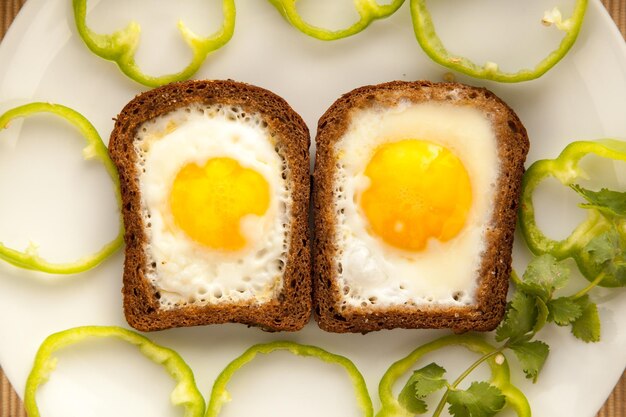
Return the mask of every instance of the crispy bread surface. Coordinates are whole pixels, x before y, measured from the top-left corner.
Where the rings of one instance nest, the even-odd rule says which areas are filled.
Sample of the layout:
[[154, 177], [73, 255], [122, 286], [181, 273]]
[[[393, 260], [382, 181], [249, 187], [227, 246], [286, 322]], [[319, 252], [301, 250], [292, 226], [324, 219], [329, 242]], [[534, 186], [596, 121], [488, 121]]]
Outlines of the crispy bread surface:
[[[140, 94], [127, 104], [118, 116], [109, 142], [109, 152], [119, 172], [123, 206], [122, 211], [125, 227], [125, 258], [122, 291], [125, 317], [131, 326], [142, 331], [152, 331], [176, 327], [235, 322], [263, 328], [272, 331], [293, 331], [301, 329], [309, 320], [311, 312], [311, 287], [308, 212], [310, 188], [309, 165], [309, 131], [303, 120], [282, 98], [267, 90], [243, 83], [228, 81], [190, 81], [171, 84]], [[292, 199], [287, 260], [284, 270], [282, 290], [269, 302], [223, 303], [203, 306], [190, 305], [169, 309], [160, 308], [157, 290], [145, 276], [147, 260], [146, 247], [147, 237], [141, 214], [141, 192], [138, 181], [137, 155], [133, 145], [139, 127], [145, 122], [191, 104], [221, 104], [241, 107], [246, 112], [260, 114], [281, 146], [288, 169], [287, 183]]]
[[[397, 328], [450, 328], [457, 332], [492, 330], [498, 325], [504, 315], [511, 264], [511, 253], [524, 164], [529, 146], [526, 130], [512, 109], [490, 91], [456, 83], [406, 82], [396, 81], [383, 84], [357, 88], [338, 99], [319, 120], [316, 141], [317, 148], [314, 175], [313, 203], [315, 232], [313, 251], [314, 266], [313, 273], [314, 315], [321, 329], [332, 332], [365, 332]], [[334, 144], [347, 132], [353, 112], [376, 106], [393, 107], [400, 101], [417, 102], [443, 102], [461, 106], [471, 106], [483, 112], [491, 122], [495, 133], [500, 170], [497, 182], [492, 216], [485, 234], [486, 244], [477, 276], [478, 282], [475, 304], [465, 307], [441, 307], [396, 305], [375, 308], [348, 306], [340, 309], [341, 295], [337, 281], [338, 273], [338, 248], [335, 237], [337, 222], [334, 197], [337, 157]]]

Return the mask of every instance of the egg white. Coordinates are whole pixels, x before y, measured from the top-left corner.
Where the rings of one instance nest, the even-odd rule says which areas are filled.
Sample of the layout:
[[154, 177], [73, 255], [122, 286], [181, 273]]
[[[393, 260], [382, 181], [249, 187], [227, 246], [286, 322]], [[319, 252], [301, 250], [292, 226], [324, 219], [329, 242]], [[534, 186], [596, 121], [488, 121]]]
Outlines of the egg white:
[[[188, 304], [201, 305], [229, 302], [246, 302], [263, 303], [273, 298], [282, 288], [282, 276], [288, 249], [288, 230], [291, 202], [284, 173], [288, 170], [278, 147], [260, 115], [247, 113], [240, 108], [218, 104], [212, 105], [193, 104], [146, 122], [138, 130], [134, 145], [137, 156], [137, 169], [141, 195], [142, 215], [147, 237], [146, 251], [147, 255], [146, 275], [159, 294], [161, 307], [166, 309]], [[194, 163], [202, 167], [209, 158], [226, 157], [236, 160], [243, 167], [252, 169], [262, 175], [270, 187], [270, 205], [263, 216], [247, 215], [241, 220], [241, 232], [247, 243], [246, 248], [234, 252], [211, 249], [195, 241], [176, 225], [170, 209], [169, 197], [175, 177], [184, 166]]]
[[[485, 242], [484, 237], [492, 215], [492, 205], [499, 168], [495, 133], [488, 118], [476, 108], [445, 103], [414, 103], [404, 102], [395, 106], [353, 110], [349, 127], [341, 139], [336, 142], [337, 172], [334, 181], [335, 206], [337, 215], [336, 238], [338, 248], [337, 271], [343, 306], [369, 306], [414, 305], [418, 306], [431, 305], [461, 306], [474, 304], [478, 273]], [[465, 225], [458, 235], [446, 242], [430, 239], [425, 250], [418, 252], [412, 252], [392, 247], [368, 231], [368, 221], [358, 202], [359, 196], [369, 185], [369, 180], [364, 171], [379, 146], [405, 139], [417, 139], [430, 141], [447, 148], [459, 158], [469, 174], [472, 190], [472, 202]]]

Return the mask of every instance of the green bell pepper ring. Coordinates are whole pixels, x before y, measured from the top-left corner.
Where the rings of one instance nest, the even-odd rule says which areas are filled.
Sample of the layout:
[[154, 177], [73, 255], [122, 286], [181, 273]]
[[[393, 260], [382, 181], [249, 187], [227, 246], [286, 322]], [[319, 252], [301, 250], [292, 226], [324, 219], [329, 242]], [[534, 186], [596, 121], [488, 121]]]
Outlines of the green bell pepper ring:
[[[430, 352], [449, 346], [459, 345], [479, 354], [485, 355], [495, 352], [496, 348], [486, 342], [478, 336], [470, 334], [445, 336], [423, 345], [416, 349], [404, 358], [394, 363], [384, 374], [379, 384], [379, 395], [382, 407], [375, 417], [411, 417], [415, 415], [403, 407], [393, 393], [393, 387], [397, 380], [410, 370], [419, 359]], [[500, 352], [486, 360], [491, 370], [491, 379], [490, 383], [498, 388], [506, 399], [506, 403], [511, 406], [519, 417], [531, 417], [530, 405], [522, 392], [510, 382], [510, 371], [506, 358]]]
[[193, 54], [192, 60], [184, 69], [177, 73], [159, 76], [152, 76], [142, 73], [135, 61], [135, 54], [139, 42], [140, 32], [140, 25], [133, 21], [128, 26], [109, 35], [97, 34], [86, 25], [87, 0], [73, 0], [73, 6], [75, 21], [79, 35], [93, 53], [107, 60], [114, 61], [123, 73], [133, 80], [148, 87], [156, 87], [173, 82], [185, 80], [193, 76], [201, 66], [209, 53], [222, 47], [230, 40], [234, 32], [236, 11], [234, 0], [222, 0], [222, 8], [224, 17], [222, 25], [214, 34], [206, 38], [198, 36], [187, 27], [182, 21], [178, 21], [178, 28], [184, 39], [191, 49]]
[[193, 373], [189, 367], [179, 354], [172, 350], [158, 345], [138, 333], [118, 327], [85, 326], [70, 329], [53, 334], [47, 337], [40, 347], [35, 358], [34, 365], [27, 379], [24, 401], [25, 408], [29, 417], [36, 417], [40, 415], [36, 400], [36, 393], [39, 386], [47, 381], [50, 374], [56, 366], [58, 360], [53, 355], [56, 351], [89, 338], [113, 337], [129, 343], [136, 346], [142, 354], [152, 361], [163, 366], [170, 375], [177, 383], [169, 398], [175, 406], [182, 405], [185, 409], [184, 417], [200, 417], [204, 414], [205, 405], [204, 400], [196, 385]]
[[333, 31], [317, 27], [304, 21], [296, 9], [296, 4], [297, 0], [269, 0], [289, 23], [306, 35], [322, 40], [327, 41], [336, 40], [354, 35], [360, 32], [369, 26], [374, 20], [386, 18], [396, 12], [399, 7], [404, 3], [404, 0], [393, 0], [389, 5], [380, 5], [374, 0], [354, 0], [355, 7], [360, 17], [357, 22], [345, 29]]
[[240, 356], [232, 361], [220, 374], [215, 381], [212, 390], [209, 403], [207, 410], [206, 417], [217, 417], [224, 403], [230, 401], [230, 396], [227, 390], [227, 384], [235, 372], [243, 366], [255, 358], [257, 354], [268, 354], [278, 350], [285, 350], [299, 356], [312, 357], [316, 357], [327, 363], [335, 363], [345, 368], [353, 384], [359, 406], [362, 410], [365, 417], [373, 417], [373, 408], [371, 399], [368, 392], [366, 384], [362, 375], [353, 363], [345, 357], [331, 353], [315, 346], [303, 345], [294, 342], [282, 341], [271, 342], [271, 343], [254, 345], [247, 350]]
[[[95, 159], [101, 162], [114, 183], [116, 198], [121, 208], [121, 200], [119, 178], [115, 167], [108, 155], [107, 149], [96, 129], [86, 118], [76, 111], [62, 105], [37, 102], [13, 108], [0, 116], [0, 130], [6, 128], [13, 119], [24, 117], [39, 113], [51, 113], [65, 119], [80, 131], [87, 143], [83, 153], [85, 159]], [[123, 243], [123, 236], [124, 230], [122, 220], [120, 216], [119, 232], [115, 239], [105, 245], [97, 252], [70, 263], [53, 263], [45, 260], [37, 254], [36, 245], [32, 244], [23, 252], [8, 248], [0, 242], [0, 259], [22, 268], [54, 274], [73, 274], [85, 271], [96, 266], [120, 248]]]
[[427, 55], [440, 65], [467, 75], [477, 78], [510, 83], [526, 81], [538, 78], [548, 71], [564, 57], [573, 45], [580, 31], [587, 6], [588, 0], [576, 0], [575, 8], [571, 17], [563, 21], [557, 8], [547, 13], [543, 20], [545, 24], [554, 23], [556, 27], [566, 33], [558, 47], [532, 69], [523, 69], [513, 73], [499, 71], [497, 63], [488, 62], [483, 66], [478, 65], [467, 58], [450, 53], [445, 47], [437, 34], [429, 11], [426, 5], [426, 0], [411, 0], [411, 12], [414, 30], [418, 42]]
[[[582, 250], [593, 238], [609, 230], [612, 223], [595, 208], [587, 208], [588, 215], [587, 219], [580, 223], [567, 238], [557, 241], [549, 238], [537, 226], [532, 198], [535, 189], [545, 178], [552, 176], [565, 185], [569, 185], [579, 178], [586, 178], [587, 174], [579, 167], [579, 162], [585, 155], [594, 154], [600, 157], [616, 160], [626, 161], [626, 142], [619, 141], [614, 139], [604, 139], [596, 141], [583, 141], [573, 142], [566, 146], [557, 158], [536, 161], [528, 169], [523, 177], [520, 210], [520, 227], [529, 248], [534, 254], [539, 255], [549, 253], [559, 260], [571, 257], [575, 260], [580, 271], [587, 279], [592, 280], [598, 275], [598, 271], [592, 266]], [[599, 285], [610, 287], [622, 285], [613, 277], [608, 274]]]

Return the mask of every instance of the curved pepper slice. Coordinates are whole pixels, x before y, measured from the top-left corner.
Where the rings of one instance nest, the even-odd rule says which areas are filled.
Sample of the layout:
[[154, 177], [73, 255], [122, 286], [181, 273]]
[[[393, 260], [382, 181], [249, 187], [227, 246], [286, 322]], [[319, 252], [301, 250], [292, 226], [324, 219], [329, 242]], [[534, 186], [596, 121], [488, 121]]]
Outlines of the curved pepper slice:
[[331, 363], [335, 363], [345, 368], [353, 384], [359, 406], [362, 410], [365, 417], [373, 417], [373, 408], [371, 399], [368, 392], [366, 384], [362, 375], [353, 363], [345, 357], [331, 353], [318, 347], [307, 345], [302, 345], [294, 342], [282, 341], [278, 341], [265, 344], [258, 344], [251, 347], [240, 356], [232, 361], [220, 374], [215, 381], [213, 386], [209, 403], [207, 410], [206, 417], [217, 417], [224, 403], [230, 401], [230, 396], [227, 390], [227, 384], [235, 372], [243, 366], [255, 358], [258, 353], [267, 354], [279, 350], [285, 350], [299, 356], [314, 357], [318, 358], [325, 362]]
[[184, 69], [177, 73], [160, 76], [152, 76], [142, 73], [135, 61], [135, 53], [139, 42], [140, 30], [139, 24], [133, 21], [125, 28], [108, 35], [97, 34], [86, 25], [87, 0], [73, 0], [73, 7], [76, 26], [79, 34], [90, 50], [97, 55], [107, 60], [114, 61], [123, 73], [135, 81], [146, 86], [155, 87], [173, 82], [187, 79], [197, 72], [209, 53], [225, 45], [231, 38], [234, 32], [236, 10], [234, 0], [222, 0], [222, 7], [224, 18], [221, 28], [210, 37], [204, 38], [197, 35], [186, 26], [181, 20], [178, 24], [178, 28], [184, 39], [191, 49], [193, 54], [192, 60]]
[[[528, 246], [535, 255], [549, 253], [559, 260], [571, 257], [575, 260], [582, 273], [587, 279], [591, 280], [598, 276], [598, 272], [585, 255], [582, 249], [595, 237], [607, 231], [611, 227], [611, 223], [598, 209], [591, 207], [587, 208], [588, 216], [586, 220], [580, 223], [568, 237], [559, 241], [551, 239], [544, 234], [536, 224], [535, 213], [532, 197], [535, 189], [546, 177], [552, 176], [565, 185], [571, 185], [578, 178], [584, 178], [588, 176], [579, 166], [580, 161], [586, 154], [594, 154], [600, 157], [616, 160], [626, 161], [626, 142], [619, 141], [614, 139], [604, 139], [596, 141], [580, 141], [571, 143], [565, 147], [557, 158], [536, 161], [528, 169], [523, 177], [520, 210], [520, 226]], [[599, 285], [611, 287], [624, 285], [608, 274]]]
[[360, 32], [370, 25], [374, 20], [386, 18], [394, 13], [404, 2], [404, 0], [393, 0], [389, 5], [380, 5], [374, 0], [353, 0], [360, 19], [348, 28], [334, 31], [317, 27], [308, 23], [302, 19], [296, 8], [296, 4], [297, 0], [269, 0], [290, 24], [305, 34], [318, 39], [327, 41], [336, 40], [354, 35]]
[[[121, 208], [121, 200], [119, 178], [115, 167], [108, 155], [107, 149], [94, 126], [83, 116], [74, 110], [62, 105], [36, 102], [21, 106], [10, 110], [0, 116], [0, 130], [6, 128], [13, 119], [25, 117], [39, 113], [51, 113], [65, 119], [78, 129], [88, 143], [82, 152], [85, 159], [95, 159], [101, 162], [114, 183], [116, 196], [119, 205]], [[121, 218], [119, 232], [115, 239], [105, 245], [97, 252], [70, 263], [52, 263], [38, 256], [35, 244], [30, 244], [24, 253], [7, 247], [0, 243], [0, 259], [22, 268], [55, 274], [72, 274], [85, 271], [96, 266], [122, 246], [123, 242], [123, 236], [124, 230]]]
[[564, 57], [573, 45], [581, 28], [587, 6], [588, 0], [577, 0], [572, 16], [563, 21], [557, 8], [547, 13], [542, 22], [546, 24], [554, 23], [559, 30], [565, 31], [565, 35], [558, 47], [532, 69], [523, 69], [513, 73], [499, 71], [497, 63], [489, 62], [482, 66], [476, 64], [467, 58], [450, 53], [445, 47], [436, 33], [432, 18], [426, 6], [426, 0], [411, 0], [411, 11], [414, 30], [417, 40], [422, 48], [432, 60], [448, 68], [476, 78], [512, 83], [526, 81], [538, 78], [548, 71]]
[[129, 343], [136, 346], [142, 354], [152, 361], [163, 366], [170, 375], [177, 383], [170, 397], [172, 404], [184, 406], [185, 410], [184, 417], [202, 417], [205, 406], [204, 400], [196, 385], [193, 373], [189, 367], [179, 354], [172, 350], [158, 345], [138, 333], [118, 327], [87, 326], [69, 329], [48, 336], [38, 350], [33, 367], [27, 380], [24, 401], [25, 408], [29, 417], [36, 417], [40, 415], [36, 400], [36, 392], [39, 386], [47, 381], [50, 374], [56, 366], [58, 359], [52, 356], [56, 351], [89, 338], [113, 337]]
[[[462, 335], [453, 335], [445, 336], [423, 345], [416, 349], [407, 356], [391, 365], [382, 378], [379, 384], [379, 395], [382, 407], [375, 417], [411, 417], [415, 415], [403, 407], [393, 393], [393, 388], [396, 381], [412, 368], [417, 361], [426, 354], [445, 347], [458, 345], [466, 348], [471, 351], [484, 355], [494, 352], [496, 348], [492, 346], [476, 335], [466, 334]], [[491, 372], [491, 384], [499, 388], [506, 399], [507, 404], [511, 406], [519, 417], [531, 417], [530, 405], [522, 392], [510, 382], [510, 373], [508, 364], [504, 355], [499, 354], [487, 359]]]

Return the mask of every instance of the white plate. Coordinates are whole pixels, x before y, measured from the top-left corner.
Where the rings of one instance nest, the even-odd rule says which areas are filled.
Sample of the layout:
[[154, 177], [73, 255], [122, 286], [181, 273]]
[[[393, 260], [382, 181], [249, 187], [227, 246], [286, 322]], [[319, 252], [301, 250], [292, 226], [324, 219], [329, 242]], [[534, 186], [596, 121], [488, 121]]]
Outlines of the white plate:
[[[358, 36], [330, 44], [306, 37], [287, 25], [267, 1], [240, 1], [235, 36], [228, 45], [208, 58], [197, 78], [230, 78], [263, 86], [283, 96], [303, 116], [313, 133], [319, 116], [342, 93], [360, 85], [398, 79], [442, 80], [445, 70], [429, 61], [414, 40], [407, 3], [389, 20], [377, 22]], [[99, 166], [82, 161], [80, 139], [73, 130], [54, 118], [40, 117], [14, 124], [0, 135], [0, 240], [13, 247], [24, 248], [30, 239], [40, 243], [42, 255], [68, 260], [86, 253], [113, 237], [117, 218], [109, 180]], [[622, 38], [599, 1], [592, 1], [579, 39], [568, 56], [541, 80], [515, 85], [502, 85], [459, 77], [460, 81], [489, 87], [513, 107], [527, 127], [533, 145], [528, 160], [555, 156], [569, 141], [613, 136], [626, 140], [626, 50]], [[142, 88], [124, 77], [114, 65], [91, 54], [76, 35], [69, 0], [29, 0], [0, 47], [0, 111], [34, 100], [52, 101], [74, 107], [92, 121], [106, 141], [117, 112]], [[120, 290], [123, 256], [120, 252], [91, 272], [72, 277], [43, 276], [0, 264], [0, 364], [21, 396], [38, 345], [49, 333], [80, 325], [126, 325], [122, 315]], [[120, 343], [74, 347], [63, 354], [58, 371], [38, 395], [44, 416], [95, 415], [181, 415], [168, 406], [169, 377]], [[601, 343], [587, 344], [575, 340], [566, 329], [548, 326], [538, 337], [551, 345], [551, 354], [537, 384], [530, 384], [516, 368], [513, 379], [526, 392], [536, 416], [594, 416], [617, 381], [626, 363], [626, 331], [620, 319], [626, 316], [626, 295], [623, 290], [594, 292], [600, 304], [603, 332]], [[149, 335], [156, 341], [179, 351], [194, 370], [199, 388], [207, 397], [217, 373], [232, 359], [253, 343], [281, 339], [310, 343], [350, 357], [363, 372], [377, 408], [377, 384], [387, 366], [419, 345], [447, 332], [394, 330], [366, 335], [339, 335], [323, 333], [313, 323], [297, 334], [269, 334], [240, 324], [169, 330]], [[224, 408], [222, 415], [359, 415], [349, 385], [341, 370], [280, 354], [253, 364], [232, 381], [233, 402]], [[467, 2], [441, 0], [432, 4], [434, 16], [450, 46], [478, 58], [496, 60], [506, 69], [534, 62], [558, 42], [559, 34], [538, 24], [546, 5], [537, 0], [522, 7], [514, 1], [478, 0]], [[216, 1], [196, 0], [194, 4], [160, 2], [156, 8], [145, 1], [126, 1], [90, 2], [90, 24], [98, 31], [110, 31], [135, 16], [145, 27], [139, 62], [151, 73], [176, 69], [188, 56], [173, 25], [178, 17], [204, 34], [216, 27]], [[539, 199], [540, 223], [556, 235], [563, 235], [581, 216], [548, 187]], [[472, 357], [468, 354], [443, 353], [440, 357], [453, 378]], [[522, 270], [529, 257], [518, 234], [514, 256], [517, 269]], [[600, 164], [614, 187], [625, 187], [624, 169], [616, 176], [610, 164]], [[572, 7], [572, 0], [563, 5], [565, 15]], [[580, 278], [573, 287], [584, 285]]]

